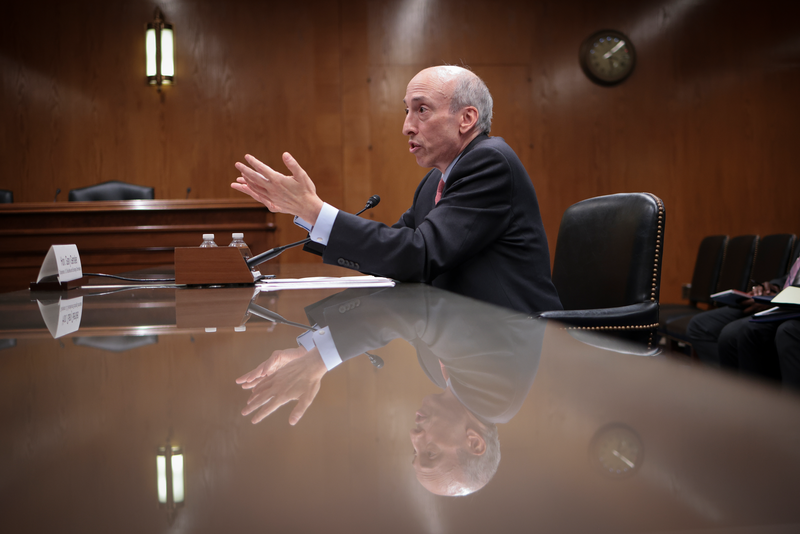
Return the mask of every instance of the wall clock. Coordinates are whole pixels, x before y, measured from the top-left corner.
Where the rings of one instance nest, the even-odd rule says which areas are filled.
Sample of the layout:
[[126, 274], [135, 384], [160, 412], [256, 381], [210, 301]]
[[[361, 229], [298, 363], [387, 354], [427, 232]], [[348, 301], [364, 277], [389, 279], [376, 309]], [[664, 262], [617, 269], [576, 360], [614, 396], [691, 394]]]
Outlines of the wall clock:
[[602, 30], [592, 35], [581, 44], [579, 55], [580, 64], [585, 74], [593, 81], [601, 85], [610, 86], [618, 84], [625, 80], [633, 71], [636, 61], [636, 55], [634, 47], [630, 39], [620, 32], [612, 30]]
[[639, 468], [643, 460], [644, 448], [639, 436], [631, 428], [621, 424], [610, 424], [600, 429], [594, 437], [590, 446], [590, 461], [601, 473], [611, 478], [626, 478], [634, 474]]

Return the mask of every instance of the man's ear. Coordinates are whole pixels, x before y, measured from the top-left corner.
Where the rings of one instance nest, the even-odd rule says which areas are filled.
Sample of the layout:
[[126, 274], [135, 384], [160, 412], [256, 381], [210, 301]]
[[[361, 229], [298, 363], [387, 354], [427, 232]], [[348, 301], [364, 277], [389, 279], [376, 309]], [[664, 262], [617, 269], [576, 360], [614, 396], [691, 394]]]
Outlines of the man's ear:
[[467, 438], [467, 448], [469, 452], [475, 455], [479, 456], [483, 455], [486, 451], [486, 443], [483, 437], [477, 432], [471, 428], [467, 430], [466, 440]]
[[462, 109], [461, 119], [459, 127], [459, 130], [462, 135], [468, 133], [477, 124], [479, 116], [477, 108], [472, 106], [468, 106]]
[[444, 363], [439, 360], [441, 371], [446, 382], [449, 378], [449, 374]]

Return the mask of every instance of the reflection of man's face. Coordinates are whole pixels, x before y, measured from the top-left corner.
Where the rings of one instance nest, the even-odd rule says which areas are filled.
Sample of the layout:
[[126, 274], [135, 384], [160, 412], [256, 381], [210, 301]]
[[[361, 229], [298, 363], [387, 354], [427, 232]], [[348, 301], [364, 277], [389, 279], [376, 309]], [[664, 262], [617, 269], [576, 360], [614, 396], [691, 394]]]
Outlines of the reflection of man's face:
[[474, 417], [458, 400], [449, 388], [442, 393], [426, 396], [415, 416], [415, 425], [409, 433], [415, 454], [412, 462], [418, 479], [423, 486], [433, 493], [441, 495], [452, 494], [453, 488], [459, 487], [464, 474], [459, 461], [459, 452], [471, 454], [483, 454], [486, 445], [474, 429], [476, 421]]

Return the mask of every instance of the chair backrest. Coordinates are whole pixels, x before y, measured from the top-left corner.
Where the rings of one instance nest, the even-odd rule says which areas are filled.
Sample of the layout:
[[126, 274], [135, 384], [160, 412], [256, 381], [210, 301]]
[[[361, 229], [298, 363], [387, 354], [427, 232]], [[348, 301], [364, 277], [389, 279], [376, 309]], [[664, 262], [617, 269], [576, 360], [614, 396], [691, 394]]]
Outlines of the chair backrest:
[[782, 277], [787, 274], [788, 266], [796, 238], [794, 234], [772, 234], [764, 237], [759, 241], [751, 277], [756, 283], [761, 283]]
[[728, 235], [706, 236], [702, 241], [699, 248], [693, 273], [689, 298], [691, 303], [707, 303], [711, 302], [710, 296], [716, 289], [725, 252], [728, 241]]
[[727, 246], [716, 289], [717, 292], [732, 289], [743, 291], [748, 291], [752, 285], [751, 280], [751, 274], [759, 239], [758, 235], [742, 235], [730, 239]]
[[69, 193], [69, 201], [91, 201], [114, 200], [123, 200], [154, 199], [154, 188], [127, 183], [119, 181], [108, 181], [99, 184], [71, 190]]
[[13, 192], [9, 190], [0, 189], [0, 203], [13, 203]]
[[660, 198], [648, 193], [623, 193], [592, 198], [576, 203], [565, 211], [559, 230], [552, 277], [565, 310], [608, 308], [658, 300], [659, 294], [665, 220], [665, 208]]

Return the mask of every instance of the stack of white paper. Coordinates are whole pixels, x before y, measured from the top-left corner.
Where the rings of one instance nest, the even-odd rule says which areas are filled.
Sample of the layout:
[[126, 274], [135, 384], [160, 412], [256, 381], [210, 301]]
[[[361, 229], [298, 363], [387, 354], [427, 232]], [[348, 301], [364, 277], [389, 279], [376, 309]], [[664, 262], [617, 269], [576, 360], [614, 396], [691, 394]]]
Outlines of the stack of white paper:
[[360, 276], [340, 277], [311, 277], [295, 279], [272, 279], [259, 282], [256, 286], [261, 292], [295, 289], [338, 288], [367, 287], [391, 287], [395, 285], [394, 281], [388, 278], [369, 276], [371, 275], [358, 275]]

